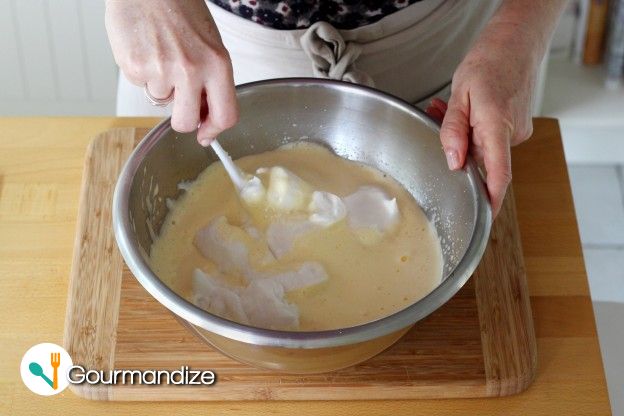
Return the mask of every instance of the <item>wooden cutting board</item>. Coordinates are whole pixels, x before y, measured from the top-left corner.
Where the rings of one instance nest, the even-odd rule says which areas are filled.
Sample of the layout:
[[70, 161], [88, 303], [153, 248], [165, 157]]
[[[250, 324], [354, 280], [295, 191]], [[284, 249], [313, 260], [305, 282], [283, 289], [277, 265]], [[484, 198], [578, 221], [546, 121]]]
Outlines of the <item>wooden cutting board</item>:
[[212, 387], [197, 386], [83, 385], [71, 387], [76, 394], [92, 399], [141, 401], [146, 400], [334, 400], [434, 398], [503, 396], [521, 392], [532, 383], [536, 369], [536, 344], [513, 194], [510, 189], [501, 212], [493, 226], [489, 245], [478, 269], [465, 287], [445, 305], [419, 323], [396, 344], [376, 357], [354, 367], [321, 375], [289, 375], [253, 368], [230, 359], [198, 340], [140, 286], [124, 263], [115, 243], [112, 227], [111, 202], [116, 180], [122, 166], [135, 145], [146, 133], [145, 129], [126, 128], [107, 131], [96, 137], [88, 148], [84, 171], [65, 325], [64, 345], [75, 363], [95, 370], [128, 369], [178, 369], [183, 365], [196, 369], [213, 370], [218, 380]]

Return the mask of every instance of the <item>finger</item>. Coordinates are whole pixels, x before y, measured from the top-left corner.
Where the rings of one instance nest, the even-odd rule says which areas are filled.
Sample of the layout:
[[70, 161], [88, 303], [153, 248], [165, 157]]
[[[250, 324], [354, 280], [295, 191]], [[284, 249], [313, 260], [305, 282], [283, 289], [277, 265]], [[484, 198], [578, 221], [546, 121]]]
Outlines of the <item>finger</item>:
[[448, 108], [448, 106], [446, 102], [438, 98], [433, 98], [430, 103], [430, 106], [436, 108], [442, 112], [442, 114], [445, 114]]
[[170, 97], [174, 89], [172, 83], [164, 80], [165, 79], [152, 79], [147, 82], [147, 89], [149, 93], [153, 97], [157, 99], [165, 99]]
[[[498, 214], [502, 205], [507, 188], [512, 179], [510, 145], [511, 135], [509, 129], [502, 127], [500, 128], [493, 128], [483, 133], [480, 139], [484, 145], [483, 156], [483, 161], [486, 172], [486, 183], [494, 217]], [[481, 134], [475, 130], [474, 135]]]
[[200, 112], [200, 102], [202, 90], [201, 86], [196, 86], [185, 81], [176, 83], [172, 114], [171, 125], [173, 129], [179, 132], [190, 132], [196, 130], [200, 120], [199, 116]]
[[208, 146], [213, 139], [223, 131], [235, 125], [239, 117], [239, 109], [231, 69], [226, 68], [220, 77], [216, 74], [207, 81], [206, 90], [208, 109], [206, 117], [201, 120], [201, 125], [198, 131], [198, 141], [204, 146]]
[[477, 145], [475, 145], [472, 141], [469, 143], [469, 147], [468, 152], [477, 162], [482, 164], [484, 159], [484, 151], [482, 147]]
[[448, 107], [446, 102], [438, 98], [433, 98], [430, 102], [429, 106], [425, 110], [428, 115], [440, 123], [442, 123], [443, 120]]
[[441, 123], [444, 117], [444, 115], [440, 109], [436, 107], [432, 106], [430, 106], [425, 110], [428, 115], [440, 123]]
[[146, 84], [146, 80], [143, 75], [144, 74], [139, 73], [136, 71], [126, 70], [122, 69], [121, 71], [124, 77], [133, 85], [142, 87]]
[[443, 120], [440, 132], [440, 137], [447, 160], [448, 165], [451, 170], [455, 170], [459, 169], [464, 165], [468, 146], [470, 129], [469, 118], [469, 101], [467, 96], [462, 93], [453, 93], [449, 101]]

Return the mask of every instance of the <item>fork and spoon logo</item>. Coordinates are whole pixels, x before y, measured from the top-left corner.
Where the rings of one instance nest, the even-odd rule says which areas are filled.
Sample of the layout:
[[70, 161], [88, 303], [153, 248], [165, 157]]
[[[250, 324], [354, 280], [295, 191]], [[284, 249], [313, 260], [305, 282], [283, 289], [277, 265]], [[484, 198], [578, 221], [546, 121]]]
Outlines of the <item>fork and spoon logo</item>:
[[46, 396], [57, 394], [64, 390], [69, 384], [67, 377], [67, 371], [73, 364], [70, 356], [63, 348], [55, 344], [49, 343], [42, 343], [34, 346], [27, 351], [22, 359], [20, 370], [23, 382], [30, 390], [37, 394]]

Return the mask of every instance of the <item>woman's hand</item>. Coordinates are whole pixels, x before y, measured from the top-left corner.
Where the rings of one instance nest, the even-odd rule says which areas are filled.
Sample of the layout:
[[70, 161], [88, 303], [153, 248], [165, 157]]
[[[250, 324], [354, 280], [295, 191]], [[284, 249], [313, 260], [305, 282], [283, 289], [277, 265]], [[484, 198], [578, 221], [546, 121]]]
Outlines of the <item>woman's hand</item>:
[[534, 89], [539, 66], [560, 15], [566, 4], [566, 0], [553, 0], [546, 2], [535, 2], [531, 0], [503, 0], [501, 5], [454, 74], [451, 95], [448, 106], [440, 100], [434, 100], [427, 111], [432, 116], [442, 119], [441, 140], [451, 170], [463, 167], [468, 150], [485, 167], [487, 185], [494, 216], [499, 213], [511, 176], [510, 147], [527, 139], [532, 133], [532, 106]]
[[[130, 82], [142, 87], [146, 85], [151, 95], [157, 98], [165, 98], [174, 93], [171, 127], [180, 132], [190, 132], [198, 128], [198, 139], [202, 145], [206, 145], [222, 131], [234, 125], [238, 119], [238, 110], [230, 58], [222, 43], [219, 33], [203, 0], [151, 0], [106, 0], [106, 26], [115, 60]], [[209, 107], [205, 119], [200, 119], [200, 108]]]
[[532, 133], [532, 123], [531, 114], [534, 86], [541, 57], [527, 40], [513, 40], [504, 36], [508, 29], [490, 27], [473, 47], [453, 75], [452, 92], [447, 106], [441, 100], [433, 100], [427, 113], [442, 120], [440, 136], [450, 169], [459, 169], [464, 165], [468, 150], [486, 169], [486, 181], [494, 216], [498, 214], [512, 176], [511, 167], [510, 147], [528, 139]]

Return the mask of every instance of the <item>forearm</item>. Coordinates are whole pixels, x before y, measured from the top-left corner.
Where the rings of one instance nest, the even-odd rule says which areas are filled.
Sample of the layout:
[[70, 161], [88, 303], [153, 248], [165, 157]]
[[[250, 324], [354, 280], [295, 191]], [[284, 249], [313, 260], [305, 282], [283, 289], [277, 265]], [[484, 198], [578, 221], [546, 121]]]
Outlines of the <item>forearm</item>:
[[537, 2], [533, 0], [503, 0], [500, 6], [488, 23], [481, 36], [506, 44], [501, 46], [521, 49], [522, 47], [534, 53], [530, 54], [538, 61], [543, 57], [559, 18], [568, 0], [545, 0]]

